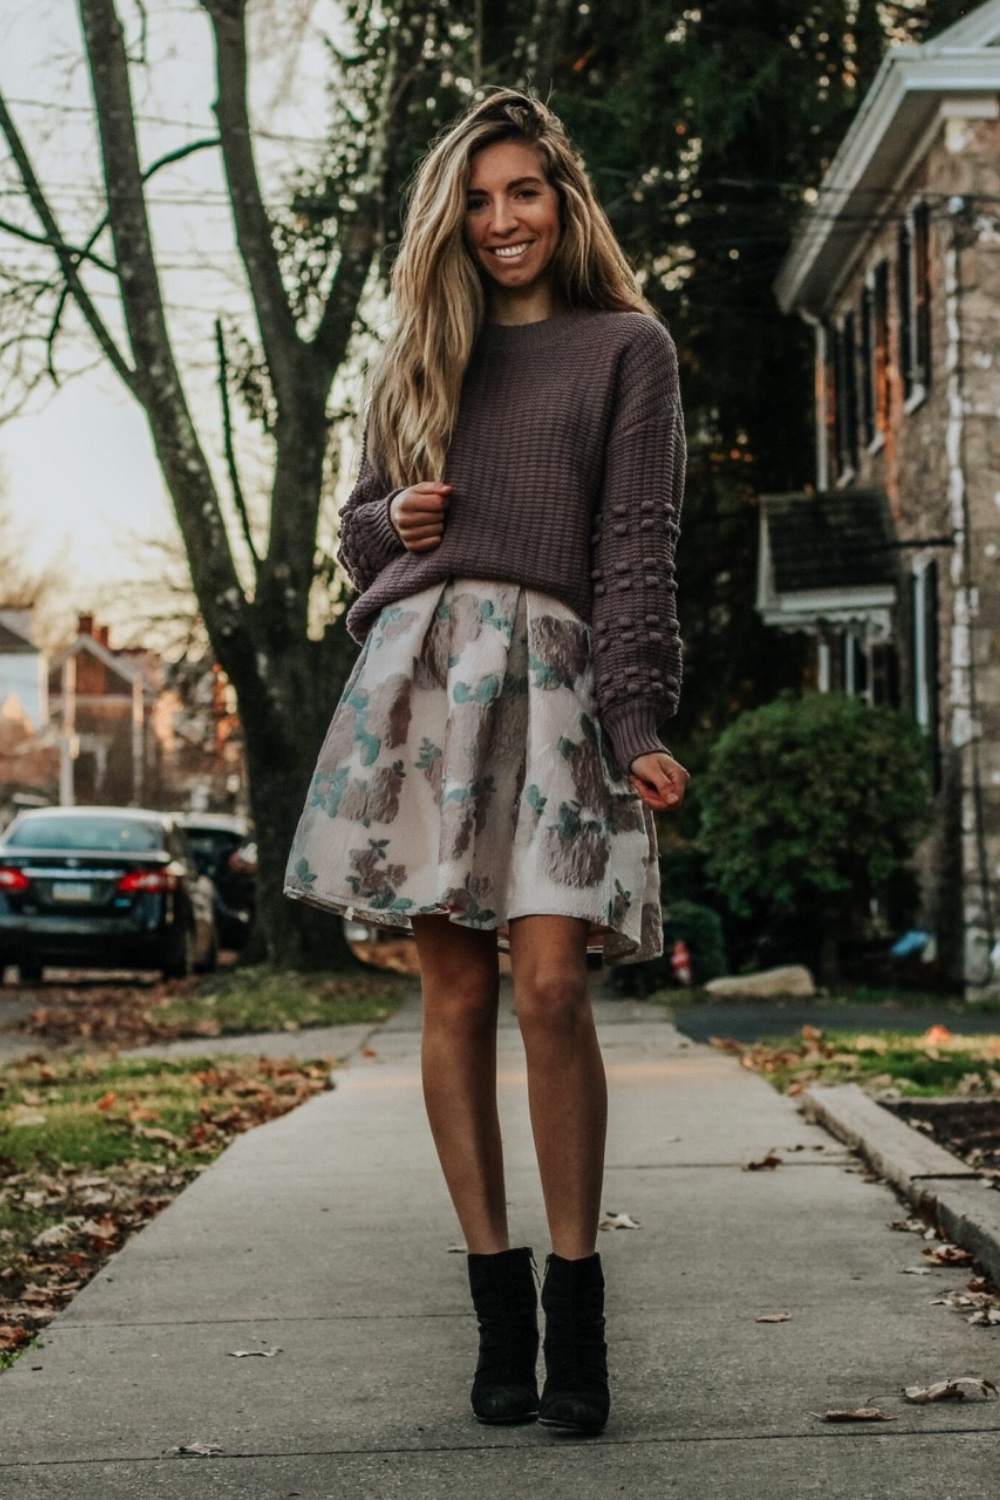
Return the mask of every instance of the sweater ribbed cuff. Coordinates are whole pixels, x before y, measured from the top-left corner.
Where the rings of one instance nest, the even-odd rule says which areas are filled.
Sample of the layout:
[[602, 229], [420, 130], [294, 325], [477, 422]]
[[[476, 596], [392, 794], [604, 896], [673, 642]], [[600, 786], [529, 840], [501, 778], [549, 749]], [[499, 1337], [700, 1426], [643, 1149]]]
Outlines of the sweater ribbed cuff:
[[390, 508], [394, 499], [403, 491], [400, 487], [390, 492], [381, 506], [376, 508], [370, 535], [371, 554], [378, 559], [377, 571], [381, 571], [394, 557], [407, 550], [390, 517]]
[[671, 754], [657, 733], [657, 713], [650, 703], [624, 703], [615, 705], [601, 714], [601, 722], [612, 743], [616, 758], [623, 773], [628, 775], [633, 761], [640, 755], [656, 752]]

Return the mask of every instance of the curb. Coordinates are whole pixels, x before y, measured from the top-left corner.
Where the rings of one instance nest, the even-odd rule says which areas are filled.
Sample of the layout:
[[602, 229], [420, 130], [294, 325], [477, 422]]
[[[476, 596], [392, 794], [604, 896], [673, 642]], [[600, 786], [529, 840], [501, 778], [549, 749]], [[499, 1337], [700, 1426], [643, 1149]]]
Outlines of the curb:
[[920, 1212], [931, 1213], [950, 1240], [975, 1255], [991, 1281], [1000, 1286], [1000, 1192], [992, 1191], [992, 1180], [881, 1107], [856, 1084], [805, 1089], [800, 1100], [805, 1119], [819, 1124], [860, 1154]]

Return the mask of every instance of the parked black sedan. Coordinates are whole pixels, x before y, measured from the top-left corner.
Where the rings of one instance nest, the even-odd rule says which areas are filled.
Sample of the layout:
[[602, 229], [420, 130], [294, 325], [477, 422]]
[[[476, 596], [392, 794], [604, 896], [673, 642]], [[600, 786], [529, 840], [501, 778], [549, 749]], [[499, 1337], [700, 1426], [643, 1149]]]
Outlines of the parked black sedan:
[[139, 809], [103, 807], [58, 807], [24, 812], [0, 835], [0, 978], [6, 965], [16, 964], [25, 983], [39, 979], [44, 965], [162, 970], [168, 978], [215, 966], [217, 950], [212, 883], [198, 872], [185, 832], [171, 815]]

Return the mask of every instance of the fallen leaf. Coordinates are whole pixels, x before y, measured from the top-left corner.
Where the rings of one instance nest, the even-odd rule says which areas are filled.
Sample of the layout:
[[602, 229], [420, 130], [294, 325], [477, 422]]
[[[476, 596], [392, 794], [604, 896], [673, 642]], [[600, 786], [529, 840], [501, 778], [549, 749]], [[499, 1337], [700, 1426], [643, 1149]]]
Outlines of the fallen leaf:
[[31, 1242], [33, 1248], [40, 1249], [63, 1244], [79, 1230], [84, 1221], [79, 1217], [74, 1217], [53, 1225], [37, 1234]]
[[888, 1049], [888, 1042], [882, 1037], [871, 1035], [859, 1035], [852, 1044], [858, 1052], [873, 1052], [881, 1057]]
[[617, 1214], [613, 1211], [607, 1211], [607, 1215], [598, 1226], [601, 1231], [611, 1231], [619, 1229], [630, 1230], [636, 1230], [642, 1227], [641, 1223], [633, 1219], [631, 1215], [626, 1212]]
[[28, 1329], [0, 1323], [0, 1353], [11, 1352], [29, 1341], [32, 1336]]
[[932, 1265], [942, 1265], [965, 1264], [973, 1259], [971, 1252], [953, 1244], [948, 1243], [931, 1249], [924, 1249], [921, 1253]]
[[270, 1358], [284, 1351], [280, 1348], [276, 1347], [269, 1349], [259, 1349], [228, 1351], [231, 1356], [236, 1358], [255, 1357]]
[[175, 1446], [165, 1451], [169, 1454], [204, 1456], [211, 1456], [223, 1453], [225, 1451], [219, 1444], [200, 1442], [194, 1442]]
[[99, 1111], [106, 1111], [112, 1107], [116, 1101], [116, 1093], [113, 1091], [109, 1091], [99, 1100], [95, 1103], [94, 1108]]
[[757, 1316], [754, 1321], [758, 1323], [778, 1323], [790, 1320], [792, 1315], [786, 1311]]
[[967, 1394], [975, 1393], [988, 1400], [990, 1391], [998, 1395], [997, 1386], [989, 1379], [970, 1377], [954, 1377], [935, 1383], [928, 1387], [908, 1386], [903, 1389], [907, 1400], [916, 1404], [923, 1404], [945, 1400], [964, 1400]]
[[929, 1267], [915, 1266], [902, 1268], [901, 1274], [920, 1275], [920, 1276], [933, 1274]]
[[183, 1145], [178, 1137], [165, 1129], [156, 1127], [146, 1127], [138, 1125], [133, 1128], [133, 1134], [145, 1140], [166, 1144], [179, 1149]]
[[1000, 1325], [1000, 1309], [995, 1306], [980, 1309], [968, 1316], [966, 1320], [970, 1325], [981, 1326], [993, 1326]]
[[10, 1127], [17, 1128], [40, 1126], [46, 1124], [47, 1116], [43, 1111], [28, 1107], [22, 1104], [14, 1104], [10, 1110], [7, 1121]]
[[855, 1409], [831, 1409], [822, 1414], [814, 1413], [814, 1415], [822, 1415], [822, 1419], [827, 1421], [842, 1422], [856, 1421], [861, 1422], [890, 1421], [897, 1419], [886, 1414], [880, 1409], [873, 1407], [862, 1407]]
[[741, 1169], [745, 1171], [752, 1171], [764, 1169], [773, 1169], [782, 1164], [781, 1158], [772, 1147], [763, 1157], [755, 1159], [748, 1159], [741, 1162]]

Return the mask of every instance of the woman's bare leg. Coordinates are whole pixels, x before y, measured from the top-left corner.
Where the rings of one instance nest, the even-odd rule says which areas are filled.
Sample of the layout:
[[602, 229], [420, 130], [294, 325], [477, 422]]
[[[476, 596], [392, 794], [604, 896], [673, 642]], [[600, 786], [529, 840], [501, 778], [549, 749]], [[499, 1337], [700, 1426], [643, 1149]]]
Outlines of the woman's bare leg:
[[447, 1185], [470, 1253], [489, 1254], [509, 1249], [502, 1149], [496, 1095], [496, 1038], [499, 986], [496, 933], [470, 929], [451, 922], [446, 915], [412, 918], [420, 964], [424, 1012], [421, 1056], [424, 1097], [432, 1133]]
[[526, 1052], [530, 1114], [553, 1251], [563, 1259], [582, 1259], [595, 1253], [602, 1194], [607, 1111], [606, 1080], [588, 991], [585, 947], [589, 923], [575, 918], [537, 915], [514, 919], [510, 924], [510, 948], [517, 1013]]

